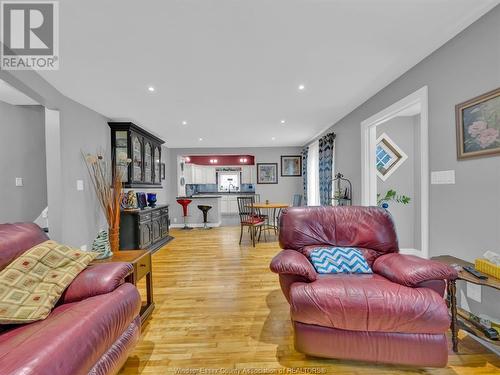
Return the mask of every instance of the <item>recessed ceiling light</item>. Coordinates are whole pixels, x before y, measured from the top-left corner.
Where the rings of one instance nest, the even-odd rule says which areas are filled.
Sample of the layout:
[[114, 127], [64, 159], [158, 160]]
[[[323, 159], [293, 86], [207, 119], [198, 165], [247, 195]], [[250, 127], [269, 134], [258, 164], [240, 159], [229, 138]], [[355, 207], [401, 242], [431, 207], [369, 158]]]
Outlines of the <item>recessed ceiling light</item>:
[[286, 121], [283, 119], [282, 121], [281, 119], [281, 124], [285, 124]]
[[148, 91], [153, 92], [155, 91], [155, 87], [151, 86], [149, 86], [148, 89]]
[[299, 91], [300, 90], [301, 91], [305, 89], [305, 85], [301, 84], [298, 86]]
[[187, 121], [182, 121], [182, 125], [187, 125]]
[[201, 137], [197, 140], [202, 141], [203, 141], [203, 137], [202, 139]]
[[274, 137], [272, 137], [271, 140], [273, 141], [277, 138]]

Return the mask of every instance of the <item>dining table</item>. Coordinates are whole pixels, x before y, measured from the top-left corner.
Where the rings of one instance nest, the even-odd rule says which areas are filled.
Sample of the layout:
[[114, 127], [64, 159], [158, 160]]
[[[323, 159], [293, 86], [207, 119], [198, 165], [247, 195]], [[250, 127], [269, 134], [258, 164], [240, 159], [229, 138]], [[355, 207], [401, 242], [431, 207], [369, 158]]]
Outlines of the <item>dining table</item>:
[[278, 222], [282, 209], [290, 207], [290, 205], [285, 203], [277, 203], [271, 202], [265, 201], [267, 202], [257, 202], [249, 206], [257, 210], [259, 215], [262, 215], [262, 211], [266, 211], [266, 220], [265, 224], [262, 229], [265, 230], [272, 230], [276, 234], [278, 234]]

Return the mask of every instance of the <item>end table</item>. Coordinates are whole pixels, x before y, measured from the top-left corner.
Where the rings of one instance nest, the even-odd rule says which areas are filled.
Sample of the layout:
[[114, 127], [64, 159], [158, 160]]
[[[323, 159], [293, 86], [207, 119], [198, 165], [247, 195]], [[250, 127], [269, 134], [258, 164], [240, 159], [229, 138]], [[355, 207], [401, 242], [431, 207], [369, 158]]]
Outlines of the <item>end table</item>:
[[91, 264], [114, 262], [120, 262], [131, 263], [133, 266], [133, 273], [126, 277], [126, 281], [136, 285], [138, 281], [145, 277], [146, 277], [146, 303], [143, 303], [140, 312], [141, 320], [141, 324], [143, 324], [151, 314], [155, 306], [153, 298], [152, 272], [151, 257], [151, 253], [146, 250], [123, 250], [114, 253], [112, 257], [106, 259], [94, 260]]
[[[449, 307], [451, 311], [451, 328], [453, 351], [458, 353], [458, 329], [461, 328], [471, 334], [489, 342], [495, 345], [499, 345], [499, 341], [494, 341], [489, 339], [479, 330], [470, 324], [467, 324], [465, 310], [457, 307], [456, 300], [456, 280], [452, 280], [447, 283], [448, 287], [447, 292], [448, 293]], [[483, 286], [491, 287], [500, 291], [500, 279], [487, 275], [489, 279], [482, 280], [463, 270], [458, 271], [458, 276], [457, 280], [462, 280]], [[462, 266], [475, 266], [471, 263], [452, 256], [445, 255], [434, 257], [431, 259], [448, 265], [456, 264]]]

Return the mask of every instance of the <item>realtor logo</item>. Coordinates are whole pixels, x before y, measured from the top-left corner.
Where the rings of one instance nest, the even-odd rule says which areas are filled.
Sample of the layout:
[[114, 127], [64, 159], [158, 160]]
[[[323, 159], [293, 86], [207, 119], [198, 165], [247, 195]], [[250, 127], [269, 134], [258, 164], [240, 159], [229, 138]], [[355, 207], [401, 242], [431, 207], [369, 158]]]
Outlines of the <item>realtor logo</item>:
[[58, 10], [58, 1], [52, 1], [30, 2], [26, 1], [1, 1], [1, 25], [0, 68], [6, 70], [55, 70], [59, 69]]

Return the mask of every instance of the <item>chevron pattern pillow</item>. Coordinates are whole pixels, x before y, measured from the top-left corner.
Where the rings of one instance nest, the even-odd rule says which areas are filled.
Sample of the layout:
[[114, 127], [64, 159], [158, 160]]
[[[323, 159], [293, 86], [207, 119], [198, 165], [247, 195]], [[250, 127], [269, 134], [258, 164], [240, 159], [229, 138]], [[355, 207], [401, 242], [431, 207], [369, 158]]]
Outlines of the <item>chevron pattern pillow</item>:
[[320, 247], [314, 250], [313, 250], [310, 256], [311, 261], [317, 272], [321, 274], [338, 273], [372, 273], [372, 271], [366, 260], [359, 249], [349, 247], [345, 248], [339, 247]]

